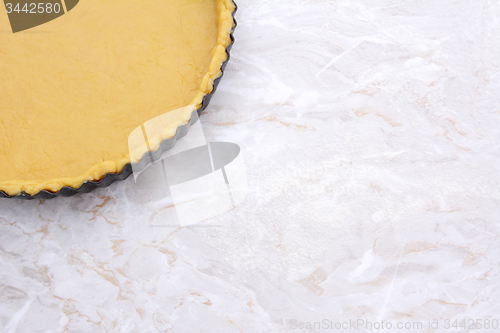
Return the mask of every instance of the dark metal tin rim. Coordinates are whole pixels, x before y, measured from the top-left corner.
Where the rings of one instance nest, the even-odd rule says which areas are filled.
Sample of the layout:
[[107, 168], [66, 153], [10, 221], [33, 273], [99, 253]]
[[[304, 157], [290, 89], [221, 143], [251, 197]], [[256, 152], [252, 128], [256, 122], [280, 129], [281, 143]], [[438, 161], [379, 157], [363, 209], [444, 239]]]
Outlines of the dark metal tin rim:
[[[40, 191], [35, 195], [31, 195], [23, 191], [18, 195], [11, 196], [0, 190], [0, 198], [41, 199], [51, 199], [57, 197], [69, 197], [79, 193], [87, 193], [92, 191], [97, 188], [102, 188], [107, 187], [116, 181], [124, 180], [132, 174], [132, 164], [128, 162], [120, 173], [106, 173], [100, 181], [86, 181], [78, 188], [74, 188], [66, 186], [62, 187], [59, 191], [55, 192], [44, 190]], [[197, 117], [192, 116], [189, 123], [178, 127], [174, 137], [162, 141], [159, 148], [151, 154], [145, 154], [143, 158], [134, 167], [135, 170], [140, 170], [144, 168], [151, 162], [151, 158], [144, 158], [151, 155], [153, 160], [157, 160], [166, 151], [174, 147], [178, 139], [184, 137], [188, 132], [189, 128]], [[234, 12], [232, 13], [234, 24], [230, 34], [231, 41], [230, 45], [225, 49], [228, 56], [226, 61], [221, 66], [222, 75], [214, 81], [213, 89], [211, 93], [204, 96], [202, 102], [201, 108], [195, 111], [200, 115], [206, 109], [222, 78], [227, 64], [230, 58], [230, 52], [234, 42], [234, 31], [237, 25], [235, 15], [238, 8], [236, 3], [233, 1], [235, 8]]]

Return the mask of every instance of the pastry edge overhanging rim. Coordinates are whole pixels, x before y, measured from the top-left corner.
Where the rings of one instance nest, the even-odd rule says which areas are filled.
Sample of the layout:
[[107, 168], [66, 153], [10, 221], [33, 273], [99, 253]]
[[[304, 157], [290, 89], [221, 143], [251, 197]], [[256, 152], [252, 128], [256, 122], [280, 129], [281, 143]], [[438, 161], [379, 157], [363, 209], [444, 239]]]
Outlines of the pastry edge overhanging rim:
[[[224, 74], [225, 68], [230, 59], [230, 52], [234, 42], [234, 31], [237, 26], [235, 15], [238, 8], [235, 0], [228, 0], [234, 5], [234, 9], [231, 14], [233, 21], [233, 25], [229, 33], [230, 42], [225, 48], [227, 59], [221, 64], [220, 71], [208, 79], [213, 81], [213, 86], [211, 92], [203, 96], [201, 106], [192, 112], [189, 120], [184, 124], [177, 127], [175, 134], [172, 138], [163, 139], [156, 150], [151, 152], [146, 151], [139, 162], [135, 163], [133, 168], [131, 161], [125, 164], [120, 172], [113, 172], [103, 173], [99, 180], [84, 180], [77, 189], [69, 186], [62, 186], [59, 190], [54, 192], [46, 189], [42, 189], [35, 194], [31, 194], [23, 191], [17, 194], [11, 195], [0, 189], [0, 198], [38, 199], [51, 199], [57, 197], [69, 197], [79, 193], [87, 193], [93, 191], [94, 189], [107, 187], [116, 181], [124, 180], [130, 176], [134, 170], [142, 170], [150, 163], [159, 159], [164, 152], [174, 147], [178, 139], [184, 137], [188, 132], [191, 125], [196, 122], [197, 117], [192, 117], [196, 111], [199, 115], [206, 109]], [[224, 45], [217, 44], [216, 47]], [[110, 161], [117, 163], [120, 161]], [[85, 174], [90, 174], [88, 170]]]

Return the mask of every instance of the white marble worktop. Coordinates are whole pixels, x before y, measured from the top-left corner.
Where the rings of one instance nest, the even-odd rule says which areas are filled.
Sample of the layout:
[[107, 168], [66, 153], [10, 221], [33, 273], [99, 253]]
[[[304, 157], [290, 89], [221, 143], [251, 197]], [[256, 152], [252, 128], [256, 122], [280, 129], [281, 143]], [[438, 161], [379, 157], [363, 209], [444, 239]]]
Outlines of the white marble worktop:
[[[0, 332], [250, 332], [313, 332], [307, 326], [316, 322], [344, 325], [344, 332], [464, 332], [460, 327], [446, 329], [446, 320], [494, 320], [500, 313], [500, 3], [495, 1], [457, 1], [239, 0], [238, 23], [232, 57], [218, 90], [201, 120], [208, 140], [235, 142], [241, 147], [249, 189], [246, 199], [233, 210], [193, 226], [180, 228], [168, 224], [170, 206], [165, 197], [136, 187], [132, 178], [86, 195], [67, 198], [28, 201], [0, 199]], [[422, 322], [422, 328], [394, 329], [365, 327], [385, 321], [393, 325]], [[346, 326], [349, 320], [366, 323], [355, 328]], [[331, 332], [335, 330], [317, 327], [316, 332]], [[439, 329], [428, 328], [437, 318]], [[471, 331], [493, 332], [491, 328]]]

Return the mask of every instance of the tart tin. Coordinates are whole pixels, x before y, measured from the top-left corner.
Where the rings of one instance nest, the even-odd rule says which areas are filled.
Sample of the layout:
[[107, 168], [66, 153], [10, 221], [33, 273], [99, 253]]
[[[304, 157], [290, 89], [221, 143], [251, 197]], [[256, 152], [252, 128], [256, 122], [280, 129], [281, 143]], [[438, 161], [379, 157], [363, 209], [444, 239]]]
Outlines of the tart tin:
[[[178, 140], [187, 134], [191, 125], [196, 122], [198, 117], [192, 115], [190, 121], [187, 125], [179, 126], [174, 137], [162, 141], [158, 149], [153, 152], [147, 152], [139, 162], [132, 167], [131, 163], [126, 164], [120, 173], [106, 173], [100, 181], [86, 181], [78, 188], [74, 188], [66, 186], [62, 187], [59, 191], [54, 192], [43, 190], [34, 195], [22, 192], [18, 195], [10, 196], [0, 189], [0, 198], [38, 199], [51, 199], [57, 197], [69, 197], [79, 193], [87, 193], [92, 191], [97, 188], [102, 188], [107, 187], [116, 181], [124, 180], [130, 176], [134, 170], [141, 170], [147, 167], [150, 163], [159, 159], [165, 151], [173, 148]], [[202, 102], [202, 106], [197, 110], [193, 111], [193, 115], [196, 111], [200, 115], [208, 106], [224, 74], [224, 71], [230, 58], [230, 51], [234, 43], [234, 31], [237, 25], [235, 17], [237, 6], [233, 0], [233, 2], [236, 7], [232, 15], [234, 21], [234, 25], [230, 33], [231, 41], [230, 45], [225, 49], [228, 55], [227, 59], [221, 66], [222, 75], [214, 81], [213, 89], [211, 93], [204, 96]]]

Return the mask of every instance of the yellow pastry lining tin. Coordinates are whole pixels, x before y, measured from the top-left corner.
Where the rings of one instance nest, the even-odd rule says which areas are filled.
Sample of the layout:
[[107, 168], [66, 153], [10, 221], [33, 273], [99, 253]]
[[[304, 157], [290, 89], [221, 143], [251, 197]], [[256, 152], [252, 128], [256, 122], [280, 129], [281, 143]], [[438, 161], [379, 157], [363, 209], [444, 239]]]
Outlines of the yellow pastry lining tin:
[[[230, 58], [230, 51], [234, 42], [234, 31], [237, 25], [235, 14], [237, 10], [237, 5], [233, 0], [229, 0], [234, 5], [234, 9], [231, 14], [233, 23], [229, 30], [228, 34], [222, 32], [218, 38], [217, 52], [225, 52], [226, 58], [220, 65], [212, 63], [211, 64], [208, 72], [200, 85], [200, 93], [207, 91], [211, 91], [204, 94], [200, 103], [196, 105], [196, 110], [192, 113], [186, 115], [185, 122], [176, 128], [175, 134], [162, 138], [158, 146], [151, 152], [145, 150], [139, 162], [135, 163], [133, 169], [130, 156], [122, 160], [115, 163], [112, 161], [104, 162], [92, 168], [83, 175], [72, 179], [59, 179], [51, 180], [35, 186], [35, 190], [23, 190], [23, 186], [19, 183], [19, 192], [11, 195], [0, 189], [0, 198], [46, 199], [51, 199], [57, 197], [67, 197], [72, 196], [78, 193], [87, 193], [97, 188], [107, 187], [116, 181], [120, 180], [124, 180], [130, 176], [133, 170], [140, 170], [146, 167], [151, 162], [159, 159], [164, 152], [174, 147], [177, 140], [186, 135], [197, 117], [191, 116], [196, 111], [199, 115], [205, 110], [217, 88], [224, 73], [225, 68]], [[120, 172], [110, 172], [108, 164], [114, 164], [122, 167]], [[79, 186], [75, 187], [64, 185], [58, 186], [62, 184], [75, 183], [76, 178], [82, 181], [77, 181]], [[218, 70], [214, 70], [213, 65], [219, 67]], [[9, 187], [16, 187], [15, 183]], [[218, 58], [214, 55], [213, 59]]]

